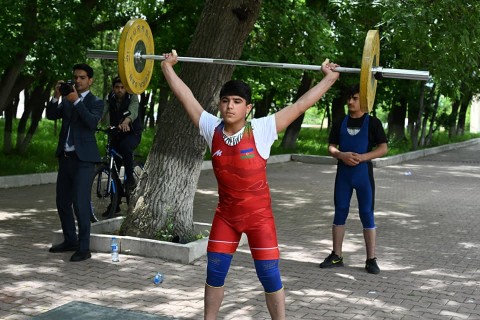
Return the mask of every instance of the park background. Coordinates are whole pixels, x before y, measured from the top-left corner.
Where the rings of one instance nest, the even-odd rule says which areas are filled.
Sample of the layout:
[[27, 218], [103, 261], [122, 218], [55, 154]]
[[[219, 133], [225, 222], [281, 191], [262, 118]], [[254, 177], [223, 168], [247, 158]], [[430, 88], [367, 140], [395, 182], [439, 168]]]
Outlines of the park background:
[[[380, 31], [380, 65], [389, 68], [428, 70], [432, 77], [430, 82], [386, 79], [379, 82], [372, 115], [380, 117], [389, 136], [390, 155], [479, 137], [468, 128], [479, 116], [471, 118], [471, 106], [479, 92], [480, 32], [480, 4], [476, 1], [445, 0], [439, 1], [343, 1], [339, 0], [201, 1], [112, 1], [77, 0], [59, 1], [2, 1], [0, 40], [11, 45], [0, 47], [0, 103], [2, 142], [0, 163], [1, 175], [52, 171], [57, 168], [53, 153], [60, 124], [44, 120], [42, 116], [56, 81], [70, 78], [73, 64], [86, 61], [94, 67], [96, 74], [92, 92], [103, 98], [109, 91], [111, 78], [117, 75], [117, 61], [86, 59], [86, 49], [117, 50], [122, 28], [131, 18], [145, 18], [152, 30], [157, 55], [175, 48], [180, 56], [190, 56], [321, 65], [325, 58], [347, 67], [360, 67], [366, 32], [374, 28]], [[202, 162], [208, 157], [204, 142], [168, 89], [157, 62], [149, 87], [139, 96], [146, 129], [140, 151], [146, 159], [145, 174], [137, 187], [136, 197], [148, 193], [145, 219], [155, 224], [148, 229], [155, 230], [164, 227], [168, 215], [174, 215], [178, 234], [186, 232], [192, 225], [193, 200]], [[221, 83], [231, 78], [243, 79], [253, 87], [254, 112], [251, 117], [260, 117], [277, 111], [300, 96], [322, 77], [320, 72], [265, 68], [256, 68], [178, 63], [178, 71], [208, 112], [216, 112], [215, 100]], [[359, 81], [358, 75], [342, 75], [340, 79], [311, 112], [298, 118], [282, 134], [272, 153], [300, 153], [325, 155], [329, 128], [334, 120], [345, 115], [346, 89]], [[24, 112], [16, 119], [23, 91]], [[133, 218], [142, 212], [136, 210], [128, 213]], [[305, 125], [317, 124], [314, 128]]]
[[[472, 137], [469, 127], [472, 102], [478, 93], [479, 33], [480, 2], [455, 0], [289, 1], [224, 0], [196, 1], [112, 1], [79, 0], [55, 1], [0, 0], [1, 77], [0, 82], [1, 143], [0, 170], [7, 161], [20, 170], [23, 159], [33, 159], [36, 164], [55, 158], [48, 148], [58, 140], [54, 125], [41, 117], [57, 80], [70, 78], [72, 64], [86, 59], [87, 48], [116, 50], [121, 29], [130, 18], [145, 18], [153, 29], [157, 54], [175, 47], [180, 55], [227, 57], [263, 61], [320, 64], [326, 56], [344, 66], [359, 67], [366, 31], [379, 28], [381, 36], [381, 66], [430, 70], [433, 79], [429, 84], [403, 80], [385, 80], [379, 83], [374, 112], [386, 126], [391, 147], [401, 146], [408, 151]], [[349, 266], [340, 272], [321, 271], [317, 265], [329, 251], [332, 209], [334, 166], [299, 165], [291, 162], [269, 166], [274, 178], [275, 202], [283, 248], [289, 318], [334, 319], [478, 319], [478, 242], [478, 149], [477, 145], [375, 170], [378, 187], [378, 218], [382, 234], [379, 247], [383, 275], [375, 278], [364, 274], [361, 228], [357, 219], [349, 236]], [[1, 190], [2, 224], [0, 318], [26, 319], [67, 303], [80, 300], [111, 307], [198, 319], [202, 313], [204, 258], [190, 266], [137, 256], [124, 256], [121, 264], [109, 263], [109, 254], [98, 253], [84, 265], [70, 265], [63, 257], [53, 258], [48, 252], [52, 230], [58, 227], [53, 184]], [[170, 207], [180, 220], [191, 215], [192, 188], [197, 190], [198, 172], [194, 170], [205, 157], [205, 145], [200, 143], [175, 101], [170, 100], [157, 63], [152, 83], [145, 93], [157, 114], [147, 122], [153, 131], [147, 165], [155, 180], [142, 179], [140, 188], [150, 189], [158, 208], [150, 207], [152, 214], [161, 215], [169, 200], [182, 199], [185, 207]], [[256, 111], [272, 112], [294, 99], [305, 83], [318, 81], [319, 74], [297, 71], [246, 68], [224, 69], [179, 64], [179, 70], [193, 69], [185, 80], [198, 81], [197, 92], [212, 95], [216, 90], [210, 80], [213, 74], [245, 79], [254, 86]], [[239, 251], [232, 272], [233, 283], [223, 310], [225, 318], [268, 319], [249, 253]], [[346, 112], [341, 97], [344, 88], [359, 80], [354, 76], [343, 76], [317, 107], [321, 119], [326, 114], [327, 123]], [[116, 72], [115, 61], [86, 60], [95, 67], [96, 83], [92, 91], [102, 97], [108, 92], [110, 79]], [[202, 193], [195, 201], [206, 222], [211, 220], [212, 209], [201, 210], [201, 205], [215, 204], [215, 180], [205, 172], [198, 187]], [[309, 121], [302, 118], [286, 135], [298, 145]], [[185, 146], [170, 160], [163, 157], [168, 141]], [[19, 120], [14, 117], [22, 90], [27, 95], [25, 112]], [[168, 275], [163, 287], [153, 287], [152, 277], [158, 269]], [[244, 41], [238, 41], [236, 29], [247, 29], [243, 21], [251, 21]], [[210, 25], [209, 32], [195, 33], [197, 26]], [[51, 171], [47, 166], [38, 165], [38, 172]], [[191, 47], [191, 43], [205, 43], [203, 47]], [[177, 137], [180, 129], [188, 133]]]

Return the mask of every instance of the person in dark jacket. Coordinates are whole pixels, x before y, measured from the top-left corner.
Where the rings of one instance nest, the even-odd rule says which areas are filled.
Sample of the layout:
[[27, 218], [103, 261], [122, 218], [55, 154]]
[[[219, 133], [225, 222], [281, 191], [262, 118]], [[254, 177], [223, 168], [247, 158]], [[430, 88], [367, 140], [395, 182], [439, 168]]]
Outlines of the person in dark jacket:
[[[100, 155], [95, 136], [95, 130], [99, 120], [101, 119], [104, 102], [89, 91], [93, 81], [93, 70], [88, 64], [76, 64], [73, 68], [73, 86], [61, 81], [56, 83], [54, 96], [48, 104], [46, 111], [47, 118], [51, 120], [62, 119], [62, 124], [56, 154], [59, 160], [59, 167], [56, 186], [56, 203], [64, 237], [64, 242], [53, 246], [48, 250], [54, 253], [72, 251], [76, 251], [71, 257], [70, 261], [81, 261], [91, 258], [90, 243], [91, 185], [95, 170], [95, 163], [100, 162]], [[76, 231], [75, 216], [78, 224], [78, 237]]]
[[[139, 114], [139, 103], [138, 96], [127, 92], [119, 77], [115, 77], [112, 81], [112, 89], [107, 97], [103, 117], [110, 126], [114, 126], [118, 128], [118, 132], [112, 136], [111, 145], [121, 156], [125, 171], [126, 179], [127, 189], [131, 190], [135, 188], [136, 183], [133, 172], [133, 167], [134, 151], [141, 142], [141, 136], [143, 128], [142, 120]], [[121, 164], [118, 158], [116, 160], [118, 164]]]

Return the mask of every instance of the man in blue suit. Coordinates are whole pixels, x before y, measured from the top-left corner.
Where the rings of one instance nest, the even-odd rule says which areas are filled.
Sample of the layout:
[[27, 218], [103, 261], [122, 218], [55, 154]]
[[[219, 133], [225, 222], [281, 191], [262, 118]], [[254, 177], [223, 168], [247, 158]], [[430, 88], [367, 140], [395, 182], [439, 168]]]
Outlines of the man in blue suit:
[[[59, 166], [56, 189], [56, 203], [64, 237], [64, 242], [53, 246], [48, 250], [54, 253], [72, 251], [76, 251], [71, 257], [70, 261], [82, 261], [91, 258], [89, 246], [90, 235], [91, 195], [91, 185], [95, 170], [95, 163], [100, 161], [100, 156], [95, 137], [95, 130], [102, 115], [104, 105], [103, 101], [92, 94], [89, 89], [93, 82], [93, 70], [88, 64], [76, 64], [73, 68], [73, 79], [74, 85], [68, 85], [62, 81], [58, 82], [55, 88], [54, 96], [47, 106], [46, 112], [47, 118], [51, 120], [62, 119], [62, 124], [56, 154], [59, 160]], [[75, 216], [78, 224], [78, 237], [75, 225]]]

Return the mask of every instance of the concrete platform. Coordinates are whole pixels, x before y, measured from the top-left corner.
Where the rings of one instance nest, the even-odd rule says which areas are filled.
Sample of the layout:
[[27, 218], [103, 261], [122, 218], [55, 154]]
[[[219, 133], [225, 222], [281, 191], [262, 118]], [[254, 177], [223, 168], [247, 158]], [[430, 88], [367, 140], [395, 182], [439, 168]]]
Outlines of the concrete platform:
[[[110, 253], [111, 239], [113, 235], [118, 239], [120, 260], [124, 254], [164, 259], [164, 260], [188, 264], [196, 260], [205, 255], [208, 243], [208, 233], [212, 224], [206, 223], [194, 222], [194, 227], [197, 234], [203, 233], [206, 237], [186, 244], [182, 244], [136, 237], [114, 235], [119, 230], [124, 217], [117, 217], [115, 218], [93, 223], [91, 227], [90, 248], [92, 252], [101, 252]], [[53, 231], [52, 244], [60, 243], [64, 241], [62, 230]], [[240, 246], [244, 245], [248, 243], [246, 236], [243, 235], [240, 242]]]

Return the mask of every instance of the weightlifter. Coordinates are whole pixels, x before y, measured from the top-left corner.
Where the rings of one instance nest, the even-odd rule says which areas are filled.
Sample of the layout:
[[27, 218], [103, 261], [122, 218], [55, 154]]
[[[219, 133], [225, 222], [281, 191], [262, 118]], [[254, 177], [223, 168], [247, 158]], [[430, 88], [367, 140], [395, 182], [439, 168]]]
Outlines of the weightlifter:
[[374, 220], [374, 210], [375, 188], [373, 173], [373, 166], [371, 160], [387, 154], [387, 138], [381, 123], [378, 119], [370, 116], [360, 109], [359, 85], [355, 85], [350, 89], [348, 103], [348, 115], [333, 124], [330, 134], [328, 151], [330, 155], [338, 160], [336, 177], [335, 181], [334, 198], [335, 211], [332, 229], [333, 249], [330, 255], [320, 264], [320, 268], [343, 267], [342, 245], [345, 232], [345, 225], [349, 210], [351, 197], [355, 188], [357, 196], [360, 216], [363, 227], [363, 233], [366, 246], [366, 261], [365, 268], [368, 273], [378, 274], [380, 270], [376, 261], [375, 249], [376, 241], [376, 228]]
[[272, 143], [278, 138], [278, 134], [322, 97], [339, 77], [339, 73], [332, 71], [337, 65], [326, 60], [322, 65], [323, 79], [295, 102], [272, 115], [248, 121], [245, 119], [252, 108], [250, 87], [242, 81], [234, 80], [226, 82], [220, 91], [218, 108], [220, 112], [221, 119], [205, 111], [186, 84], [176, 74], [173, 67], [178, 62], [175, 50], [164, 55], [165, 59], [161, 64], [164, 75], [171, 89], [185, 109], [195, 126], [199, 127], [200, 133], [205, 139], [211, 151], [213, 168], [218, 183], [219, 201], [213, 221], [207, 251], [207, 272], [204, 301], [204, 319], [216, 319], [224, 296], [224, 283], [234, 254], [238, 246], [242, 233], [246, 233], [258, 277], [264, 288], [267, 307], [272, 319], [285, 319], [285, 295], [279, 269], [279, 251], [269, 189], [266, 174], [266, 165]]

